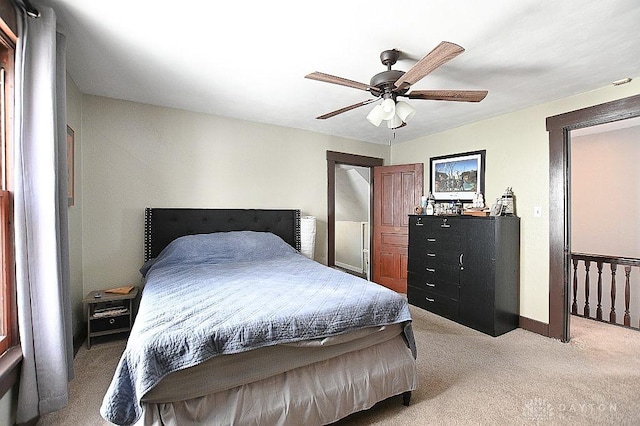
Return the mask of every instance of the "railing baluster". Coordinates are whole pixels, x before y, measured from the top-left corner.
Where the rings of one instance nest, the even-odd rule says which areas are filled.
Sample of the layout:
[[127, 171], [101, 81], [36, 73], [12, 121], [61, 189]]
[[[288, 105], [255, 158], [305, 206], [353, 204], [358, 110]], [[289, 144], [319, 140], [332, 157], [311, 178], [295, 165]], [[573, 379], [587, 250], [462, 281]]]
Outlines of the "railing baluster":
[[611, 283], [611, 304], [610, 319], [610, 323], [617, 323], [615, 308], [616, 294], [616, 280], [615, 280], [617, 268], [617, 263], [611, 263], [611, 272], [612, 276]]
[[630, 298], [630, 278], [631, 266], [625, 266], [624, 270], [625, 270], [626, 281], [625, 284], [625, 306], [624, 325], [630, 328], [630, 314], [629, 310]]
[[597, 295], [597, 301], [596, 320], [602, 320], [602, 304], [601, 306], [602, 298], [602, 272], [603, 262], [598, 260], [597, 265], [598, 272]]
[[[571, 305], [571, 314], [599, 321], [605, 321], [603, 309], [603, 292], [610, 291], [611, 302], [608, 322], [630, 328], [640, 330], [640, 307], [631, 302], [631, 285], [637, 286], [635, 291], [640, 292], [640, 286], [636, 285], [637, 277], [632, 284], [631, 276], [632, 268], [640, 268], [640, 258], [601, 255], [571, 252], [571, 258], [573, 269], [573, 299]], [[622, 267], [625, 273], [624, 296], [624, 314], [619, 324], [617, 320], [616, 299], [618, 290], [616, 280], [618, 266]], [[590, 270], [592, 262], [596, 264], [597, 270], [597, 306], [594, 317], [591, 316], [590, 296], [591, 290], [591, 284]], [[578, 292], [582, 291], [579, 282], [583, 279], [578, 277], [579, 262], [584, 262], [584, 308], [578, 313], [578, 304], [582, 302], [578, 296]], [[603, 282], [603, 275], [605, 264], [609, 264], [611, 275], [610, 284]], [[631, 326], [632, 317], [637, 318], [632, 321], [638, 324], [638, 328]], [[606, 285], [610, 285], [609, 290]]]
[[588, 318], [590, 317], [589, 296], [589, 287], [590, 289], [589, 274], [590, 262], [589, 260], [585, 260], [585, 269], [586, 273], [585, 280], [585, 298], [584, 315], [587, 319]]
[[573, 260], [573, 267], [574, 271], [573, 280], [573, 301], [571, 311], [572, 309], [572, 314], [576, 315], [578, 314], [577, 297], [578, 287], [577, 270], [579, 261], [576, 257]]

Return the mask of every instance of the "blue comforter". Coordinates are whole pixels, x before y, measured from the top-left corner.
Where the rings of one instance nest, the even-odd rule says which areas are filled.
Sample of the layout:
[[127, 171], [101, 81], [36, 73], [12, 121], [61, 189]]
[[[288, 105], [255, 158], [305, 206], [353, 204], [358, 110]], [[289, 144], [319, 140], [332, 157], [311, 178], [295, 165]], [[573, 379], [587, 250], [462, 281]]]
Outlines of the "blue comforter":
[[141, 271], [145, 276], [146, 282], [137, 317], [126, 347], [100, 410], [104, 419], [119, 425], [134, 424], [142, 413], [140, 399], [167, 374], [195, 365], [217, 355], [237, 353], [280, 343], [300, 341], [340, 334], [364, 327], [406, 322], [405, 334], [415, 357], [415, 346], [410, 328], [411, 316], [404, 296], [378, 285], [332, 269], [305, 258], [274, 234], [243, 231], [182, 237], [174, 241], [154, 261], [146, 263]]

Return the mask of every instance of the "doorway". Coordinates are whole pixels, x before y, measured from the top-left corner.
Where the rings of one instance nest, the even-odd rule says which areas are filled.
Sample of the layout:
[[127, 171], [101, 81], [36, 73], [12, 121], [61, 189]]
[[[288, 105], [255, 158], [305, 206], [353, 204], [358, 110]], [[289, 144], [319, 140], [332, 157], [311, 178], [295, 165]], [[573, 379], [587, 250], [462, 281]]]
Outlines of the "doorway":
[[549, 326], [548, 335], [567, 343], [570, 338], [570, 305], [571, 291], [569, 286], [571, 281], [571, 246], [570, 233], [571, 229], [570, 188], [570, 131], [640, 116], [640, 94], [626, 98], [547, 118], [547, 129], [549, 136], [550, 177], [549, 182], [550, 195], [549, 200]]
[[[383, 165], [383, 159], [379, 158], [329, 151], [326, 152], [327, 164], [327, 210], [328, 218], [327, 222], [328, 238], [327, 266], [336, 268], [336, 174], [338, 168], [338, 175], [343, 170], [348, 170], [356, 166], [362, 172], [366, 170], [369, 176], [372, 177], [372, 167]], [[362, 222], [373, 223], [372, 210], [370, 207], [373, 203], [373, 189], [369, 179], [368, 186], [368, 194], [364, 195], [368, 198], [368, 212], [366, 220], [362, 220]], [[363, 275], [367, 277], [371, 277], [371, 257], [370, 252], [367, 252], [367, 263], [364, 267]], [[363, 238], [368, 238], [368, 242], [363, 242], [368, 248], [372, 246], [371, 236], [369, 232], [369, 235]]]
[[[640, 277], [637, 273], [639, 267], [631, 265], [640, 262], [640, 172], [636, 164], [640, 156], [640, 117], [637, 117], [570, 131], [571, 252], [573, 265], [572, 315], [608, 322], [637, 329], [640, 310]], [[626, 280], [630, 285], [627, 295]]]
[[342, 164], [337, 164], [335, 170], [335, 266], [347, 272], [368, 280], [369, 276], [370, 224], [371, 207], [370, 203], [371, 181], [371, 169], [366, 167]]

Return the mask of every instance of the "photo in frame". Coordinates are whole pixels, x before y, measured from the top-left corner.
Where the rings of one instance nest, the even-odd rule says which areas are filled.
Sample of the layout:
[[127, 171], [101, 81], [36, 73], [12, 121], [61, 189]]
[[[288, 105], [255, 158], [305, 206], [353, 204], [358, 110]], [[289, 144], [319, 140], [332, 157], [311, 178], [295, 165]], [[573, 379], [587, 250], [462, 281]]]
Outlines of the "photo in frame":
[[430, 158], [430, 189], [436, 201], [472, 201], [477, 192], [484, 194], [485, 186], [485, 162], [486, 150], [475, 151]]
[[74, 155], [75, 133], [71, 127], [67, 125], [67, 173], [68, 171], [67, 177], [68, 181], [67, 184], [68, 206], [74, 206], [74, 171], [75, 167], [74, 160]]

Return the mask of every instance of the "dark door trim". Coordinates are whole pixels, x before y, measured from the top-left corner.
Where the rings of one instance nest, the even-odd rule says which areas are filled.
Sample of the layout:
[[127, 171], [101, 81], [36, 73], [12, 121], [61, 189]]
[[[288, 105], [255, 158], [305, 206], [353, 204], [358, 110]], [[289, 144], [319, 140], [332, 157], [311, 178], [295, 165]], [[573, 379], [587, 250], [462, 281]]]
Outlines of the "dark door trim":
[[640, 116], [640, 94], [630, 97], [546, 118], [546, 126], [549, 136], [549, 242], [549, 337], [557, 338], [566, 343], [570, 338], [569, 330], [570, 266], [570, 158], [569, 131]]
[[[370, 168], [383, 165], [384, 159], [330, 151], [326, 151], [327, 167], [327, 214], [328, 246], [327, 265], [331, 267], [335, 265], [335, 166], [338, 164], [343, 164]], [[372, 225], [373, 221], [373, 173], [371, 173], [370, 196], [370, 216], [369, 220]], [[372, 265], [372, 249], [370, 249], [370, 258], [369, 265]]]

